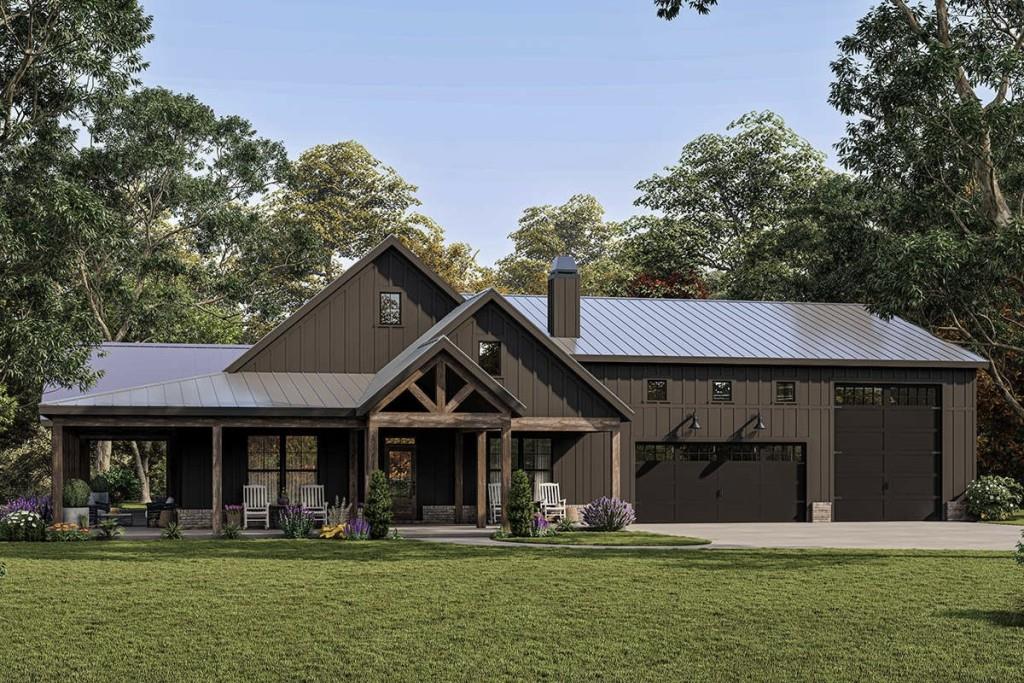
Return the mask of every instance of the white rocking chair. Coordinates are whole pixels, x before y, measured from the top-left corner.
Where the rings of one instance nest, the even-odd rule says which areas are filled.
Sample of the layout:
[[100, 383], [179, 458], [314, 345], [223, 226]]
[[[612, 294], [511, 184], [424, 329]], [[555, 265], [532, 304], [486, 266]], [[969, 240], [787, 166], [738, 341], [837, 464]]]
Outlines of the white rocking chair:
[[501, 500], [501, 483], [487, 483], [488, 506], [490, 517], [490, 523], [493, 524], [497, 523], [500, 517], [502, 501]]
[[541, 483], [538, 488], [539, 490], [539, 500], [541, 513], [547, 520], [560, 520], [565, 518], [566, 514], [566, 499], [561, 498], [559, 483]]
[[265, 529], [269, 529], [269, 521], [270, 517], [269, 504], [269, 498], [266, 485], [245, 485], [243, 488], [243, 528], [247, 529], [250, 521], [263, 521]]
[[314, 521], [319, 521], [321, 524], [326, 523], [327, 513], [327, 506], [325, 500], [324, 485], [304, 485], [300, 487], [300, 498], [301, 504], [308, 512], [312, 514]]

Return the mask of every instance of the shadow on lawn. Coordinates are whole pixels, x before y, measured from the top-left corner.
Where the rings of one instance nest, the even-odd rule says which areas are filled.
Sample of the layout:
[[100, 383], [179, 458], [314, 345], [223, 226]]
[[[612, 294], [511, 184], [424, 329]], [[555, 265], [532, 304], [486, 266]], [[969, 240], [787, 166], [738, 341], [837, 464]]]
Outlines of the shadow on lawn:
[[1024, 613], [1020, 610], [994, 610], [961, 609], [944, 611], [942, 616], [958, 619], [966, 619], [985, 622], [999, 626], [1014, 628], [1024, 628]]
[[353, 542], [272, 539], [268, 540], [248, 540], [120, 541], [65, 544], [51, 543], [25, 543], [3, 544], [2, 552], [6, 559], [20, 558], [25, 560], [140, 562], [243, 560], [373, 562], [434, 562], [483, 560], [529, 562], [548, 565], [554, 560], [570, 562], [585, 561], [589, 564], [609, 561], [651, 563], [670, 569], [703, 570], [800, 571], [838, 565], [885, 563], [899, 558], [982, 559], [1005, 562], [1005, 554], [978, 552], [835, 550], [805, 550], [712, 549], [690, 550], [649, 548], [640, 550], [609, 547], [603, 549], [507, 547], [462, 546], [408, 540]]

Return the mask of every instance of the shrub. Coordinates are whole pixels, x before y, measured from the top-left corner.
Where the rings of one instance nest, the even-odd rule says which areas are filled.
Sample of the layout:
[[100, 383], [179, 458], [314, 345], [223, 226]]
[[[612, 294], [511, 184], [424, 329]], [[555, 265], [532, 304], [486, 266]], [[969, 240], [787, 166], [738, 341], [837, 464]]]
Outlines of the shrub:
[[126, 500], [135, 500], [141, 496], [141, 484], [133, 469], [122, 465], [117, 465], [110, 468], [106, 475], [111, 502], [116, 504]]
[[635, 521], [635, 512], [630, 504], [618, 498], [601, 497], [585, 506], [582, 511], [583, 520], [590, 528], [601, 531], [618, 531], [631, 524]]
[[334, 504], [328, 507], [324, 526], [344, 526], [349, 518], [349, 507], [345, 498], [340, 500], [337, 495], [334, 500]]
[[10, 500], [2, 506], [0, 506], [0, 519], [16, 511], [24, 511], [36, 513], [46, 521], [50, 520], [52, 513], [51, 498], [48, 496], [34, 496], [30, 497], [20, 497]]
[[72, 478], [67, 481], [64, 485], [63, 492], [63, 500], [64, 506], [71, 508], [80, 508], [88, 505], [90, 494], [89, 484], [80, 479]]
[[286, 537], [295, 539], [300, 538], [307, 538], [314, 527], [315, 520], [312, 513], [301, 506], [286, 506], [279, 512], [278, 521], [278, 525]]
[[180, 524], [176, 522], [169, 522], [162, 532], [160, 537], [165, 540], [182, 540], [183, 536]]
[[221, 536], [227, 540], [235, 540], [240, 538], [241, 534], [241, 526], [236, 523], [228, 523], [223, 526]]
[[535, 513], [531, 521], [530, 535], [534, 537], [542, 537], [550, 535], [554, 533], [549, 522], [541, 513]]
[[1015, 559], [1018, 564], [1024, 566], [1024, 533], [1022, 533], [1021, 538], [1018, 542], [1016, 548]]
[[42, 516], [38, 513], [26, 510], [17, 510], [0, 519], [0, 540], [7, 541], [43, 541], [46, 537], [46, 524]]
[[370, 537], [376, 539], [386, 538], [392, 521], [392, 504], [388, 479], [382, 471], [376, 470], [371, 475], [367, 500], [364, 510], [364, 516], [370, 527]]
[[572, 521], [566, 516], [558, 520], [556, 527], [556, 532], [558, 533], [571, 532], [576, 531], [578, 526], [576, 522]]
[[1003, 520], [1009, 518], [1021, 505], [1024, 500], [1024, 489], [1019, 482], [1009, 477], [986, 475], [976, 479], [969, 484], [965, 494], [968, 512], [982, 520]]
[[86, 541], [90, 539], [90, 531], [88, 527], [81, 527], [77, 524], [56, 523], [47, 528], [47, 540], [57, 542], [71, 542]]
[[96, 540], [111, 540], [123, 535], [124, 531], [115, 518], [105, 518], [97, 524], [96, 528], [97, 532]]
[[90, 481], [90, 488], [92, 492], [105, 493], [109, 491], [109, 485], [108, 480], [105, 474], [101, 473], [94, 476]]
[[512, 474], [509, 498], [507, 502], [509, 529], [512, 536], [519, 537], [531, 536], [531, 521], [534, 506], [529, 478], [523, 470], [517, 470]]

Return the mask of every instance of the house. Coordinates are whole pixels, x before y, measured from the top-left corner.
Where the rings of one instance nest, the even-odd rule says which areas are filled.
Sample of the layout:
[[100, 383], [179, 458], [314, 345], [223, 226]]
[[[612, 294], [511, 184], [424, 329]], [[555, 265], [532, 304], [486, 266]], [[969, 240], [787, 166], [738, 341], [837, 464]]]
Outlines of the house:
[[94, 360], [105, 375], [89, 393], [57, 390], [45, 396], [39, 412], [52, 422], [54, 492], [67, 477], [88, 477], [90, 440], [166, 439], [168, 488], [187, 523], [219, 526], [221, 505], [241, 503], [243, 484], [258, 483], [295, 495], [302, 484], [321, 483], [328, 495], [363, 501], [369, 473], [382, 468], [391, 480], [396, 519], [485, 524], [486, 482], [499, 482], [505, 498], [513, 469], [524, 469], [534, 482], [556, 481], [572, 506], [605, 494], [633, 501], [643, 522], [698, 521], [922, 520], [943, 518], [944, 504], [959, 498], [976, 473], [975, 377], [983, 359], [898, 318], [883, 320], [855, 304], [839, 304], [581, 297], [576, 263], [562, 256], [554, 261], [545, 296], [458, 293], [396, 239], [388, 238], [253, 346], [105, 345]]

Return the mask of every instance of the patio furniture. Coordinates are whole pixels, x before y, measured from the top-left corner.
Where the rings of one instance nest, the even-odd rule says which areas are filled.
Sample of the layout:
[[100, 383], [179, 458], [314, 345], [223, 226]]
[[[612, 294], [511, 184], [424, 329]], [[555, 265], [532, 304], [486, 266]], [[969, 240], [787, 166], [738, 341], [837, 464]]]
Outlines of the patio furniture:
[[263, 521], [265, 530], [270, 528], [270, 511], [268, 491], [266, 486], [262, 485], [245, 485], [243, 488], [243, 528], [247, 529], [250, 521]]
[[327, 509], [323, 485], [304, 485], [300, 487], [300, 500], [301, 504], [308, 512], [312, 514], [314, 521], [319, 521], [321, 524], [326, 523]]
[[101, 511], [97, 513], [97, 523], [101, 522], [107, 519], [114, 519], [120, 526], [133, 526], [133, 516], [131, 512], [123, 512], [113, 513], [105, 511]]
[[543, 483], [538, 486], [539, 492], [539, 501], [541, 514], [548, 520], [560, 520], [565, 518], [566, 514], [566, 499], [560, 497], [560, 487], [558, 483]]
[[[173, 512], [176, 508], [176, 504], [173, 497], [168, 497], [164, 498], [156, 498], [146, 505], [144, 526], [149, 527], [153, 526], [160, 527], [162, 518], [169, 521], [173, 518]], [[163, 512], [170, 513], [164, 516]], [[143, 523], [137, 523], [142, 527]], [[166, 526], [166, 520], [163, 525]]]
[[487, 483], [488, 504], [491, 524], [497, 523], [501, 513], [501, 483]]

